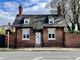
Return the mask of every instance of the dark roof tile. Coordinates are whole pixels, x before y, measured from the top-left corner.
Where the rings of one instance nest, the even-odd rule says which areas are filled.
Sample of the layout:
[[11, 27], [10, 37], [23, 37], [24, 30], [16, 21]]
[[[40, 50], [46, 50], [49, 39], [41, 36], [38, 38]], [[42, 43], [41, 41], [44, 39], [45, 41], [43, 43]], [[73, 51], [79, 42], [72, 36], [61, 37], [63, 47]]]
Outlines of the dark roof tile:
[[[33, 27], [35, 29], [43, 29], [43, 27], [55, 27], [53, 26], [58, 27], [59, 27], [58, 23], [63, 20], [63, 17], [61, 16], [54, 15], [50, 14], [52, 15], [24, 15], [21, 17], [17, 16], [12, 26], [17, 27]], [[55, 17], [55, 23], [51, 24], [48, 24], [48, 16], [52, 16]], [[24, 20], [24, 18], [29, 18], [30, 16], [31, 19], [29, 24], [23, 24]], [[61, 27], [61, 26], [60, 25], [60, 27]]]

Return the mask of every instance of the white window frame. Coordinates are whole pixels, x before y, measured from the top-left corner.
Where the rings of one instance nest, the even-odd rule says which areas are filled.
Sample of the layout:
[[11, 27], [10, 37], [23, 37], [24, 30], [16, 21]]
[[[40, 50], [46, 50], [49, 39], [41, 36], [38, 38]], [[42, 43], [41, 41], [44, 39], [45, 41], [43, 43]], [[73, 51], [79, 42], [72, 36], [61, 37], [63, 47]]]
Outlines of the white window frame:
[[[47, 17], [49, 18], [48, 21], [49, 19], [48, 23], [50, 24], [54, 23], [54, 18], [51, 16]], [[52, 22], [53, 23], [50, 22], [51, 20]]]
[[[48, 28], [48, 40], [56, 40], [56, 36], [55, 31], [57, 29], [53, 28]], [[49, 38], [49, 34], [51, 34], [51, 38]], [[54, 38], [53, 39], [52, 34], [54, 34]]]
[[[24, 24], [29, 24], [30, 20], [29, 17], [28, 19], [24, 19]], [[27, 20], [28, 23], [26, 23]]]
[[[30, 33], [30, 29], [22, 29], [22, 40], [30, 40]], [[24, 38], [24, 34], [27, 35], [28, 33], [29, 37], [29, 38], [25, 37], [27, 38]]]

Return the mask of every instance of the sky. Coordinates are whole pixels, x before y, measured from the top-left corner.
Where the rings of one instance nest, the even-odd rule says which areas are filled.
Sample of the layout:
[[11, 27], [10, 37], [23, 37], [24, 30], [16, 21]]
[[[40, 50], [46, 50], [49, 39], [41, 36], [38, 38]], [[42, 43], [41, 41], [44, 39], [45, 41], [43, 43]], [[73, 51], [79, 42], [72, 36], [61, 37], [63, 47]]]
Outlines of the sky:
[[6, 25], [10, 22], [11, 23], [13, 23], [15, 19], [17, 14], [18, 14], [18, 7], [20, 3], [20, 1], [23, 7], [23, 14], [36, 14], [34, 13], [39, 14], [49, 14], [50, 13], [48, 9], [45, 8], [45, 7], [48, 2], [48, 0], [0, 0], [0, 26], [5, 25]]

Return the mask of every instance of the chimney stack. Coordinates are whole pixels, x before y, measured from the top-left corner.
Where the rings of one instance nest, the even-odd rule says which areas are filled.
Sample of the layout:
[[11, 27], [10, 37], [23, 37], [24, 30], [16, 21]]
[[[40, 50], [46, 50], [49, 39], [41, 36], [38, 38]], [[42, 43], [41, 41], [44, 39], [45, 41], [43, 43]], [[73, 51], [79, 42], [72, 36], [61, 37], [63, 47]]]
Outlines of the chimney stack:
[[11, 23], [9, 21], [8, 26], [11, 26]]
[[62, 15], [61, 14], [61, 7], [59, 3], [58, 2], [57, 11], [58, 16]]
[[19, 9], [19, 16], [22, 16], [23, 9], [21, 4], [20, 2]]

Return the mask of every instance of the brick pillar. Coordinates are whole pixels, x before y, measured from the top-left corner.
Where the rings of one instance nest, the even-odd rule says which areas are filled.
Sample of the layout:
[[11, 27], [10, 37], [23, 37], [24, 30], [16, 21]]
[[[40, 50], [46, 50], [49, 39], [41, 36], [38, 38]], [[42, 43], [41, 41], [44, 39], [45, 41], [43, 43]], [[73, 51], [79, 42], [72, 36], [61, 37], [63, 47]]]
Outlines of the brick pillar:
[[44, 28], [43, 31], [43, 42], [44, 46], [47, 46], [48, 40], [48, 32], [47, 28]]

